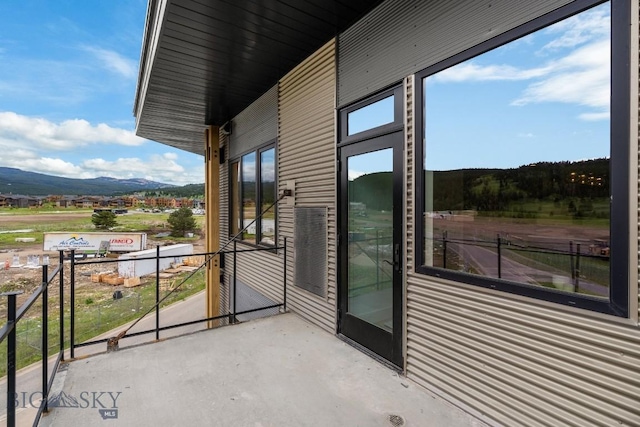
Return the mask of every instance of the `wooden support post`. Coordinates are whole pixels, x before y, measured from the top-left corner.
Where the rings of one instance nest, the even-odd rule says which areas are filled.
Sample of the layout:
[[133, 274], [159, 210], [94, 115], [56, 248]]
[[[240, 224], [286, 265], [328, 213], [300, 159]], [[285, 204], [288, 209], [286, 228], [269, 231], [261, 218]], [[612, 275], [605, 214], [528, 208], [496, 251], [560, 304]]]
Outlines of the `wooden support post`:
[[[220, 167], [219, 154], [219, 127], [211, 126], [205, 132], [205, 210], [206, 214], [205, 221], [206, 251], [210, 253], [219, 250], [220, 234], [220, 186], [219, 171]], [[220, 256], [216, 255], [209, 263], [206, 270], [206, 317], [212, 317], [220, 315]], [[219, 321], [209, 321], [208, 328], [219, 326]]]

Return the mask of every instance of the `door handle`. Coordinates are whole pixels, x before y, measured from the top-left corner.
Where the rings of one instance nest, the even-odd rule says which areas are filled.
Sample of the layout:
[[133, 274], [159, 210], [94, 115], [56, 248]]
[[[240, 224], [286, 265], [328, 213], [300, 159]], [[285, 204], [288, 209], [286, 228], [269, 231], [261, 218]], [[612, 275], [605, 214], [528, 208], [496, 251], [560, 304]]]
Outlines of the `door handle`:
[[384, 259], [381, 261], [393, 267], [396, 271], [400, 272], [402, 271], [402, 267], [400, 261], [400, 245], [398, 244], [394, 244], [393, 262], [390, 261], [386, 259]]
[[400, 260], [400, 248], [398, 243], [397, 242], [394, 246], [394, 264], [397, 265], [399, 264]]

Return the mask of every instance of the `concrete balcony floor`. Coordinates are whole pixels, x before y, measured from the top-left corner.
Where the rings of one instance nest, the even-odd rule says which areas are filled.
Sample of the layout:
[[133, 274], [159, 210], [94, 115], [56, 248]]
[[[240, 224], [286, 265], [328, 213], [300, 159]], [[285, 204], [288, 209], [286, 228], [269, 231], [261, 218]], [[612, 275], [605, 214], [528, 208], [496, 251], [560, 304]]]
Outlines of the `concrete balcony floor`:
[[51, 408], [41, 421], [41, 426], [228, 426], [240, 427], [293, 426], [398, 426], [479, 427], [485, 424], [449, 403], [437, 397], [328, 333], [306, 322], [294, 314], [289, 313], [170, 339], [153, 344], [137, 346], [73, 361], [64, 365], [57, 375], [51, 395], [61, 397], [61, 406]]

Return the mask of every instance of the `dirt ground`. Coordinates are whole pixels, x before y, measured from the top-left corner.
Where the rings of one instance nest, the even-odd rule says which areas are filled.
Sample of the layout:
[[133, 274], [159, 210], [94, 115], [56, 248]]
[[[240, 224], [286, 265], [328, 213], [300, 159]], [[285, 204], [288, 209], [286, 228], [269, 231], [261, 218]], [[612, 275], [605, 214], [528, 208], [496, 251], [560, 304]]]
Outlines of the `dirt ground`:
[[[49, 270], [52, 271], [59, 266], [59, 253], [55, 251], [44, 251], [41, 243], [16, 243], [14, 247], [0, 250], [0, 292], [18, 290], [24, 293], [18, 297], [18, 304], [22, 303], [42, 282], [42, 268], [30, 268], [26, 266], [29, 256], [38, 256], [41, 262], [43, 255], [49, 255]], [[64, 223], [74, 219], [90, 218], [91, 212], [81, 213], [53, 213], [30, 215], [0, 215], [0, 231], [20, 230], [33, 228], [33, 224], [45, 222], [49, 224]], [[98, 264], [77, 267], [76, 274], [76, 290], [89, 286], [95, 287], [100, 286], [108, 287], [110, 292], [115, 288], [108, 285], [91, 283], [91, 273], [116, 272], [117, 268], [116, 262], [102, 265]], [[154, 240], [155, 232], [147, 232], [147, 248], [153, 248], [157, 245], [165, 245], [173, 243], [166, 240]], [[194, 253], [201, 253], [205, 252], [204, 239], [202, 235], [197, 241], [191, 242], [194, 246]], [[26, 265], [22, 267], [10, 267], [16, 254], [19, 258], [19, 263]], [[59, 291], [58, 286], [51, 286], [49, 296], [56, 297]], [[0, 301], [0, 312], [5, 310], [6, 304], [4, 297]], [[69, 264], [65, 263], [65, 271], [66, 283], [69, 278]], [[9, 268], [6, 268], [8, 262]]]

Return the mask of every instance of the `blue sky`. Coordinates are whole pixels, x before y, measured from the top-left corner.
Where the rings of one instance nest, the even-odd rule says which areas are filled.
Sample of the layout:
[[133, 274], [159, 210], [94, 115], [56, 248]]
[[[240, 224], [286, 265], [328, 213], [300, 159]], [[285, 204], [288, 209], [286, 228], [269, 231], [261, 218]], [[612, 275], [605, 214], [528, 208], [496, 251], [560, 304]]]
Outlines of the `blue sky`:
[[427, 78], [425, 88], [426, 127], [425, 156], [427, 168], [431, 170], [448, 170], [464, 168], [510, 168], [543, 161], [572, 161], [610, 157], [610, 6], [606, 3], [443, 71]]
[[74, 178], [105, 176], [120, 178], [138, 177], [178, 185], [204, 182], [203, 157], [137, 137], [134, 133], [133, 107], [147, 2], [142, 0], [1, 0], [0, 5], [0, 153], [0, 166]]
[[[428, 77], [424, 86], [426, 117], [425, 161], [428, 170], [451, 170], [467, 168], [513, 168], [537, 162], [576, 161], [610, 156], [610, 4], [606, 3]], [[350, 114], [350, 134], [393, 121], [393, 104], [390, 98]], [[349, 175], [352, 180], [366, 173], [389, 169], [383, 152], [353, 160], [349, 167]]]

